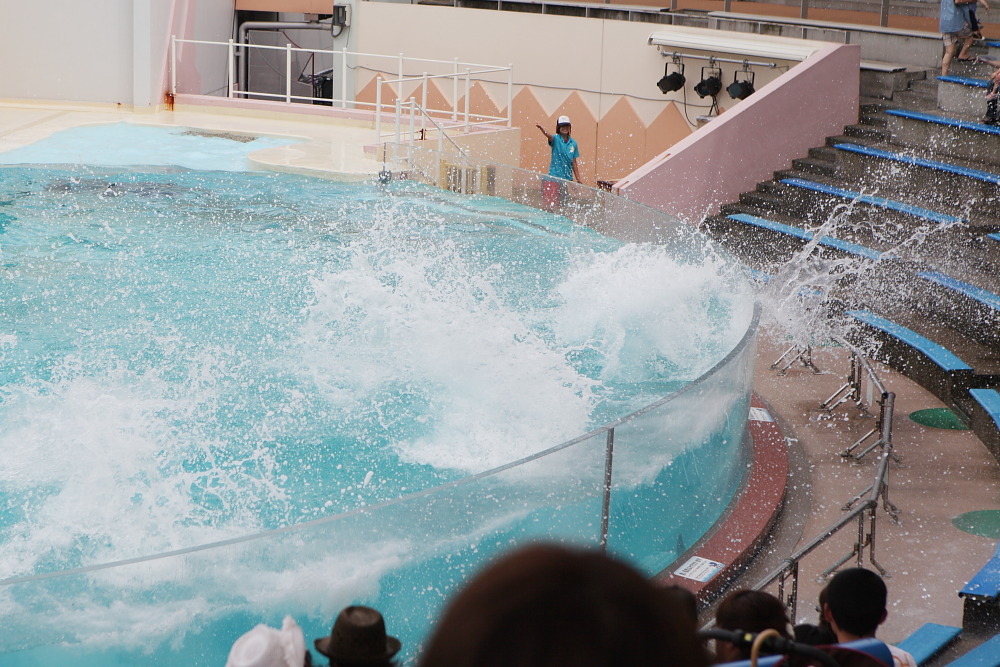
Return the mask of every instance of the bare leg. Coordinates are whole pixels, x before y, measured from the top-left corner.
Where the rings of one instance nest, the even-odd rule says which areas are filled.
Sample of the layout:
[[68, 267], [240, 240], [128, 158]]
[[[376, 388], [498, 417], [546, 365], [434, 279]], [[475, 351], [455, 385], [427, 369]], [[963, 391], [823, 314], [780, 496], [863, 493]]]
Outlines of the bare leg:
[[955, 44], [945, 47], [942, 59], [941, 72], [941, 76], [947, 76], [951, 62], [959, 46], [957, 42]]
[[968, 59], [968, 52], [974, 40], [974, 36], [970, 34], [970, 36], [966, 38], [962, 44], [961, 50], [958, 56], [958, 60], [964, 60]]

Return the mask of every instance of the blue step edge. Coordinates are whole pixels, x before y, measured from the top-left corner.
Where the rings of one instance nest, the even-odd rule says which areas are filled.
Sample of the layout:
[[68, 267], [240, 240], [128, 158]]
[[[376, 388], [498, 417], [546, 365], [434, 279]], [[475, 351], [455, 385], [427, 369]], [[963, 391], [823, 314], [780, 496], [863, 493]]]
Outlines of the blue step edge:
[[782, 183], [853, 200], [891, 210], [904, 213], [928, 220], [946, 225], [964, 224], [968, 220], [947, 214], [937, 212], [921, 207], [879, 197], [864, 194], [799, 178], [781, 179]]
[[936, 115], [899, 109], [890, 109], [885, 112], [888, 115], [922, 121], [960, 129], [966, 129], [991, 134], [1000, 135], [1000, 127], [972, 121], [968, 121], [955, 118]]
[[848, 143], [839, 143], [834, 145], [836, 149], [863, 155], [888, 159], [894, 161], [965, 176], [979, 180], [996, 184], [1000, 184], [1000, 175], [947, 163], [860, 145]]
[[[812, 241], [816, 237], [813, 233], [803, 229], [782, 223], [746, 214], [733, 214], [726, 216], [731, 219], [792, 236], [807, 241]], [[879, 252], [863, 246], [824, 235], [817, 240], [818, 244], [876, 261], [883, 259], [896, 259], [892, 254]]]
[[939, 653], [957, 638], [962, 628], [929, 622], [924, 624], [898, 644], [898, 648], [904, 650], [912, 655], [918, 666], [922, 665]]
[[938, 76], [937, 79], [941, 81], [959, 84], [969, 86], [983, 88], [985, 89], [989, 87], [989, 81], [986, 79], [948, 75], [946, 76]]
[[939, 272], [929, 271], [916, 273], [918, 276], [952, 290], [963, 294], [995, 310], [1000, 311], [1000, 296], [985, 289], [981, 288], [975, 286]]
[[862, 322], [881, 330], [907, 344], [925, 355], [945, 371], [970, 371], [973, 369], [956, 355], [946, 348], [907, 328], [868, 311], [856, 310], [848, 310], [847, 314]]
[[[969, 390], [970, 395], [988, 412], [996, 425], [1000, 429], [1000, 392], [994, 389], [982, 388], [974, 388]], [[1000, 545], [998, 545], [998, 552], [1000, 552]]]
[[1000, 233], [992, 233], [987, 235], [988, 238], [996, 241], [1000, 241]]

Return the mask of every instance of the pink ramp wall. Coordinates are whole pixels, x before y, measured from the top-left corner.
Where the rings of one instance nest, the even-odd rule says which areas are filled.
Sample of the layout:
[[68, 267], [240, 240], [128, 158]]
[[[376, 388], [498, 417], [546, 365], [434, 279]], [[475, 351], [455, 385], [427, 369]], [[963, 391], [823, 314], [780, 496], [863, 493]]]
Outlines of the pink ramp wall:
[[826, 137], [842, 134], [843, 126], [857, 122], [859, 100], [860, 46], [832, 44], [816, 52], [742, 102], [737, 104], [663, 153], [615, 184], [614, 189], [618, 194], [677, 216], [689, 224], [697, 225], [707, 215], [715, 213], [721, 204], [736, 201], [740, 193], [753, 190], [758, 182], [771, 178], [774, 171], [788, 167], [792, 159], [806, 156], [810, 147], [823, 145]]

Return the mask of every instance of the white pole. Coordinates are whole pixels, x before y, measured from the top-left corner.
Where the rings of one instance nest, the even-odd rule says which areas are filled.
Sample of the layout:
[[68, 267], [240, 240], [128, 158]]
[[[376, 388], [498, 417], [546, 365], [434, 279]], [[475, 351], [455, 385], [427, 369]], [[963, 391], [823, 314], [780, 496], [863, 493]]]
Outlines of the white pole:
[[470, 69], [466, 67], [465, 76], [465, 99], [464, 108], [465, 122], [464, 133], [468, 134], [470, 129]]
[[458, 68], [459, 62], [457, 57], [454, 58], [453, 73], [453, 102], [452, 121], [456, 121], [458, 116]]
[[176, 96], [177, 90], [177, 71], [176, 48], [176, 35], [171, 35], [171, 94]]
[[229, 85], [228, 88], [228, 97], [233, 99], [234, 95], [235, 87], [234, 75], [235, 67], [234, 41], [231, 37], [228, 42], [228, 60], [227, 64]]
[[286, 43], [286, 70], [285, 74], [286, 78], [286, 103], [291, 103], [291, 70], [292, 72], [291, 64], [292, 52], [291, 50], [292, 46], [290, 43]]
[[425, 137], [426, 139], [427, 117], [428, 112], [427, 107], [428, 87], [429, 81], [427, 72], [423, 72], [423, 82], [421, 107], [423, 111], [421, 115], [422, 121], [422, 128], [425, 132]]
[[507, 106], [507, 126], [512, 128], [512, 116], [513, 84], [513, 65], [511, 62], [508, 66]]
[[347, 50], [345, 46], [342, 50], [341, 85], [342, 91], [342, 99], [341, 108], [346, 110], [347, 106]]
[[415, 118], [416, 108], [415, 97], [410, 97], [410, 126], [409, 130], [410, 134], [409, 148], [408, 161], [412, 169], [415, 138]]
[[382, 101], [382, 78], [379, 74], [376, 79], [376, 93], [375, 116], [376, 144], [381, 144], [381, 123]]

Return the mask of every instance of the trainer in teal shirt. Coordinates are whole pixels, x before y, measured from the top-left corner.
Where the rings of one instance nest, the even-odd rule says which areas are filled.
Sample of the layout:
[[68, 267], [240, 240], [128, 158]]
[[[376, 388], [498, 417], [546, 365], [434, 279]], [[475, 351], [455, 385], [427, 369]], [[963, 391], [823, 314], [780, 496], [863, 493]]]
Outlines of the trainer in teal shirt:
[[577, 143], [571, 136], [571, 126], [570, 119], [566, 116], [559, 116], [557, 123], [556, 133], [552, 135], [548, 134], [540, 124], [535, 124], [545, 135], [551, 148], [551, 159], [548, 174], [566, 180], [580, 180], [576, 161], [579, 156], [579, 148]]

